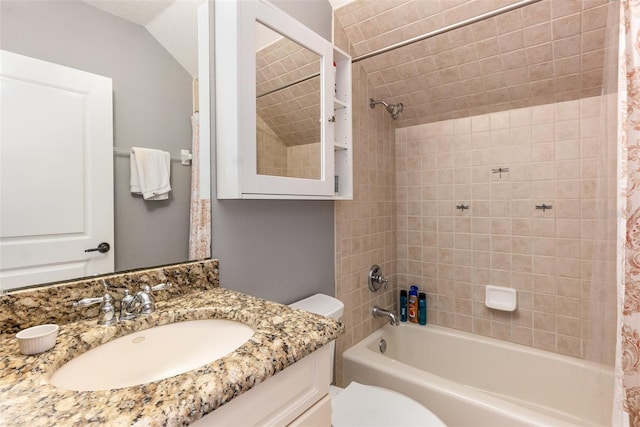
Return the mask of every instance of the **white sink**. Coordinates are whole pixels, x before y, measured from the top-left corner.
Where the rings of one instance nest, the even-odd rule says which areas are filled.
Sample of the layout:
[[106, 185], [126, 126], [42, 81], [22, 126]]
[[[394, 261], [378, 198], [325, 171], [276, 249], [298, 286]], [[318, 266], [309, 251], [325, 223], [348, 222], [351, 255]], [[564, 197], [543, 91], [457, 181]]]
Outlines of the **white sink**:
[[200, 367], [222, 357], [238, 348], [252, 336], [254, 331], [251, 327], [239, 322], [218, 319], [188, 321], [163, 325], [140, 331], [121, 337], [90, 350], [73, 359], [55, 371], [50, 380], [50, 384], [63, 389], [81, 391], [91, 391], [115, 389], [143, 384], [171, 377]]

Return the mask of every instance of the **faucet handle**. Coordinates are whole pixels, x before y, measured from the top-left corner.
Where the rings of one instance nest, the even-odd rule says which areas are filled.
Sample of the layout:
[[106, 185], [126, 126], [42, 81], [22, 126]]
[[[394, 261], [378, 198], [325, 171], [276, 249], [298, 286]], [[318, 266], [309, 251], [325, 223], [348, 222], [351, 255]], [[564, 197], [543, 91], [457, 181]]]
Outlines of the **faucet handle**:
[[163, 290], [167, 288], [172, 286], [172, 284], [168, 282], [164, 283], [161, 283], [150, 288], [150, 291], [154, 291]]
[[388, 281], [382, 273], [381, 267], [377, 265], [373, 265], [370, 270], [368, 276], [368, 281], [369, 289], [373, 292], [379, 290], [380, 286], [383, 284], [386, 290]]
[[75, 300], [72, 304], [73, 307], [87, 307], [97, 303], [103, 302], [104, 301], [104, 297], [96, 297], [94, 298], [86, 298], [76, 301]]
[[140, 291], [148, 293], [165, 289], [168, 287], [172, 286], [171, 283], [160, 283], [160, 284], [150, 287], [150, 286], [146, 284], [142, 284], [140, 287]]
[[89, 298], [85, 298], [78, 301], [73, 302], [73, 307], [85, 307], [90, 306], [97, 303], [102, 303], [100, 308], [100, 312], [98, 318], [98, 324], [103, 325], [111, 325], [116, 323], [117, 319], [115, 315], [115, 308], [113, 304], [113, 299], [109, 293], [105, 293], [102, 297]]

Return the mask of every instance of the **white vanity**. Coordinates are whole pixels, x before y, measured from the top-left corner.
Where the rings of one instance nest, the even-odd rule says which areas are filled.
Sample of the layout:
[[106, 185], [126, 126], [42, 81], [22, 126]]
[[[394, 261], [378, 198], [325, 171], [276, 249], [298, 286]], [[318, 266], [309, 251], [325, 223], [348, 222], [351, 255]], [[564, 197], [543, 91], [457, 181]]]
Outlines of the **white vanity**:
[[330, 347], [327, 345], [309, 355], [250, 390], [192, 424], [196, 427], [211, 426], [234, 426], [238, 425], [257, 426], [331, 426], [331, 409], [329, 391], [331, 381], [330, 374]]

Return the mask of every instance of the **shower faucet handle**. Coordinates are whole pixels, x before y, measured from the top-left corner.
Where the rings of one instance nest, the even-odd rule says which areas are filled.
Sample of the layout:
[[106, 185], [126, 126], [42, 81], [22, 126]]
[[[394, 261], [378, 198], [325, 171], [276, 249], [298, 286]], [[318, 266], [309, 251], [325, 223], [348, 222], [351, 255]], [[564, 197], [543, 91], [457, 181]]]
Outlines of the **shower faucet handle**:
[[382, 273], [382, 269], [377, 265], [373, 265], [369, 271], [368, 280], [369, 289], [373, 292], [378, 291], [381, 285], [384, 285], [385, 289], [387, 289], [388, 279], [386, 279]]

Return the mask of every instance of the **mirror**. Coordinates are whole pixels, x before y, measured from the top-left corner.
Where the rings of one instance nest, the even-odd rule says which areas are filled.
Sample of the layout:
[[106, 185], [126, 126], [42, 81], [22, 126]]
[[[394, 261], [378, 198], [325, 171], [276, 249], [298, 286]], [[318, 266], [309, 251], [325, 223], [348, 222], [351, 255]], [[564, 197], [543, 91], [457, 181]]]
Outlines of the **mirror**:
[[[198, 76], [197, 9], [206, 0], [147, 2], [124, 0], [116, 2], [99, 0], [53, 2], [47, 1], [8, 1], [2, 1], [0, 49], [111, 78], [113, 82], [113, 143], [116, 150], [112, 158], [114, 175], [115, 235], [112, 247], [115, 252], [115, 270], [120, 271], [188, 261], [189, 222], [192, 167], [180, 164], [180, 149], [191, 150], [192, 130], [191, 116], [194, 110], [193, 78]], [[149, 202], [131, 194], [129, 186], [129, 149], [133, 146], [152, 148], [168, 151], [171, 156], [171, 192], [168, 200]], [[210, 142], [203, 129], [205, 122], [200, 122], [200, 144], [209, 146]], [[207, 155], [201, 161], [200, 168], [209, 172], [209, 159]], [[200, 105], [208, 105], [208, 99], [200, 96]]]
[[290, 39], [256, 21], [256, 129], [257, 171], [258, 175], [268, 175], [314, 179], [321, 179], [321, 137], [320, 120], [321, 116], [320, 67], [320, 56]]
[[[334, 197], [334, 123], [333, 113], [334, 81], [332, 76], [333, 46], [326, 40], [269, 2], [260, 0], [235, 1], [215, 0], [215, 64], [217, 105], [225, 108], [216, 108], [217, 199], [290, 199], [329, 199]], [[268, 42], [258, 45], [259, 34], [267, 34]], [[247, 56], [245, 52], [257, 52]]]

